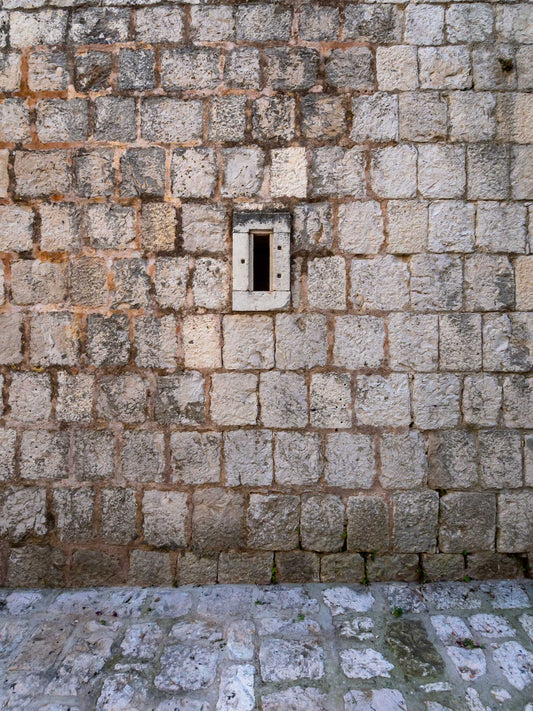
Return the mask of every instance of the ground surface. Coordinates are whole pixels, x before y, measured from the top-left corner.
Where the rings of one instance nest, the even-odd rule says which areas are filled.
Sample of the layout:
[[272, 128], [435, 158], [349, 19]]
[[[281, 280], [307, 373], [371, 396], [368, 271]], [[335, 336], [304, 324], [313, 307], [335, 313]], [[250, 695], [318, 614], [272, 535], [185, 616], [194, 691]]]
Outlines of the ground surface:
[[0, 591], [0, 708], [48, 711], [136, 711], [253, 711], [441, 711], [449, 709], [456, 711], [533, 711], [533, 583], [503, 581], [482, 583], [398, 584], [363, 586], [223, 586], [174, 588]]

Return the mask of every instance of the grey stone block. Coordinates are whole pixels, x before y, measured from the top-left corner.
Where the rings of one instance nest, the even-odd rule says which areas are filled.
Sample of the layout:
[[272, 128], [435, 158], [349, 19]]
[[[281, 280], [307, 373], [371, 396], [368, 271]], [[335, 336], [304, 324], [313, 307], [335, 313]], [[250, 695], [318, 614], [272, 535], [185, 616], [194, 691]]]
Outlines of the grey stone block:
[[347, 547], [349, 551], [370, 552], [382, 552], [389, 550], [389, 514], [387, 505], [382, 497], [370, 495], [365, 496], [348, 497], [346, 504], [347, 512]]
[[341, 550], [344, 540], [344, 505], [341, 497], [330, 495], [310, 495], [302, 497], [301, 510], [301, 535], [302, 547], [307, 550], [322, 552], [333, 552]]
[[122, 472], [124, 479], [134, 482], [155, 482], [162, 481], [165, 467], [164, 439], [163, 434], [157, 432], [138, 430], [129, 430], [124, 432], [121, 457], [122, 467]]
[[204, 378], [200, 373], [193, 371], [185, 371], [176, 375], [158, 376], [157, 381], [157, 388], [155, 398], [155, 416], [156, 420], [163, 423], [188, 424], [199, 424], [205, 421], [205, 405]]
[[479, 469], [476, 439], [474, 433], [462, 430], [451, 430], [431, 433], [428, 437], [428, 447], [429, 469], [428, 483], [433, 489], [469, 489], [479, 484]]
[[496, 496], [490, 493], [458, 492], [452, 492], [441, 497], [440, 504], [439, 548], [444, 553], [454, 553], [488, 551], [494, 550], [496, 523]]
[[265, 430], [237, 430], [224, 433], [225, 477], [226, 486], [267, 486], [272, 484], [273, 474], [273, 441], [272, 432]]
[[439, 494], [433, 491], [394, 493], [393, 502], [393, 538], [395, 551], [406, 553], [437, 552], [437, 536], [439, 517]]
[[244, 504], [242, 494], [234, 491], [214, 488], [209, 488], [196, 491], [193, 495], [192, 532], [192, 545], [194, 550], [199, 551], [238, 549], [243, 546], [243, 518]]
[[291, 495], [259, 494], [250, 494], [250, 499], [247, 511], [247, 517], [248, 545], [252, 548], [271, 550], [290, 550], [298, 547], [299, 507], [299, 497]]

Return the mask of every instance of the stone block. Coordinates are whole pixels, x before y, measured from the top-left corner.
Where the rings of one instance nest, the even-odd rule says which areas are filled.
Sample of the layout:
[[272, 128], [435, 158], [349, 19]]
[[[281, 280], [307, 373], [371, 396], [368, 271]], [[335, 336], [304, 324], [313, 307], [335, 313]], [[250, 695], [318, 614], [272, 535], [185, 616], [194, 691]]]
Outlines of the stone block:
[[412, 200], [390, 200], [387, 205], [389, 234], [388, 238], [387, 251], [399, 254], [409, 254], [424, 251], [427, 243], [428, 223], [428, 207], [424, 201]]
[[94, 375], [90, 374], [71, 374], [61, 370], [57, 374], [57, 386], [56, 419], [71, 422], [87, 422], [91, 421], [94, 384]]
[[0, 250], [5, 251], [25, 252], [32, 249], [33, 241], [33, 230], [34, 214], [30, 207], [9, 204], [0, 206]]
[[10, 414], [13, 419], [23, 422], [36, 422], [49, 419], [51, 412], [51, 390], [50, 375], [43, 373], [21, 372], [12, 372], [9, 393], [9, 402]]
[[178, 577], [180, 585], [195, 584], [200, 584], [204, 585], [217, 583], [218, 556], [214, 554], [202, 556], [197, 555], [193, 552], [184, 552], [178, 555]]
[[388, 47], [378, 47], [376, 51], [376, 71], [378, 87], [380, 91], [408, 91], [418, 88], [418, 76], [417, 51], [415, 47], [399, 45]]
[[251, 548], [257, 548], [267, 550], [289, 550], [297, 548], [299, 536], [299, 496], [276, 494], [251, 494], [246, 517], [248, 544]]
[[135, 339], [134, 344], [136, 351], [135, 361], [140, 368], [158, 368], [173, 369], [176, 364], [177, 336], [177, 328], [174, 316], [169, 316], [160, 317], [150, 316], [139, 316], [135, 318]]
[[405, 145], [399, 145], [373, 149], [371, 153], [370, 179], [373, 190], [382, 198], [403, 198], [416, 197], [416, 171], [417, 151], [413, 146]]
[[273, 323], [271, 317], [265, 316], [249, 316], [236, 315], [232, 316], [225, 316], [223, 321], [224, 335], [223, 358], [225, 367], [229, 369], [266, 369], [274, 367], [274, 350]]
[[95, 140], [110, 141], [130, 142], [135, 140], [137, 135], [135, 104], [135, 99], [126, 97], [106, 96], [101, 96], [96, 98], [94, 102], [95, 108], [95, 117], [94, 136]]
[[[488, 93], [468, 91], [452, 92], [449, 97], [450, 127], [450, 140], [457, 141], [475, 142], [494, 139], [496, 131], [496, 119], [495, 115], [496, 99], [492, 94]], [[474, 126], [478, 127], [475, 131]]]
[[303, 250], [311, 252], [331, 248], [333, 237], [332, 214], [332, 207], [330, 203], [324, 202], [320, 203], [300, 203], [294, 207], [293, 224], [293, 237], [296, 250]]
[[10, 92], [15, 91], [20, 88], [21, 78], [21, 55], [17, 53], [3, 52], [0, 55], [0, 90], [4, 92]]
[[96, 407], [98, 417], [111, 422], [118, 421], [128, 424], [142, 422], [146, 419], [147, 397], [147, 385], [140, 375], [132, 373], [121, 375], [107, 375], [101, 377], [98, 384], [97, 401]]
[[477, 90], [512, 89], [517, 86], [516, 71], [514, 64], [515, 50], [511, 45], [499, 42], [486, 44], [473, 50], [472, 57], [474, 85]]
[[462, 197], [466, 186], [465, 149], [461, 146], [433, 144], [425, 144], [418, 147], [418, 186], [422, 196], [430, 198], [458, 198]]
[[369, 140], [373, 142], [386, 142], [398, 139], [398, 96], [382, 92], [378, 92], [369, 96], [363, 95], [352, 99], [353, 126], [350, 136], [355, 142], [363, 142]]
[[[115, 172], [114, 163], [114, 151], [109, 149], [87, 151], [83, 150], [77, 153], [75, 159], [76, 182], [77, 192], [79, 196], [88, 198], [106, 196], [111, 196], [114, 191]], [[98, 206], [90, 206], [92, 209]]]
[[41, 303], [46, 304], [60, 303], [66, 300], [67, 278], [66, 264], [49, 261], [31, 260], [21, 260], [12, 262], [11, 271], [11, 289], [13, 303], [24, 305]]
[[187, 541], [186, 531], [188, 515], [187, 494], [179, 492], [150, 490], [144, 493], [142, 506], [144, 521], [143, 527], [145, 542], [158, 547], [168, 547], [173, 548], [185, 546]]
[[145, 90], [153, 88], [154, 84], [154, 71], [155, 63], [153, 50], [121, 49], [119, 55], [117, 86], [119, 90]]
[[310, 418], [312, 426], [320, 428], [349, 428], [352, 423], [352, 407], [351, 378], [349, 374], [339, 373], [316, 373], [311, 375], [310, 394]]
[[533, 337], [533, 315], [525, 313], [487, 314], [483, 316], [483, 360], [484, 368], [491, 371], [502, 371], [514, 372], [527, 371], [533, 369], [533, 357], [526, 345]]
[[395, 313], [389, 315], [388, 333], [389, 337], [389, 361], [394, 370], [413, 370], [419, 372], [436, 370], [438, 363], [438, 317], [434, 315], [426, 315]]
[[104, 430], [86, 430], [76, 430], [74, 444], [74, 465], [76, 477], [79, 481], [89, 480], [112, 479], [114, 468], [114, 438], [111, 432]]
[[24, 100], [15, 98], [5, 98], [0, 105], [0, 139], [2, 142], [25, 143], [30, 140], [30, 123], [29, 110], [27, 104]]
[[132, 246], [132, 243], [135, 239], [135, 212], [133, 207], [107, 203], [89, 204], [87, 215], [87, 231], [93, 247], [97, 249], [125, 249]]
[[335, 317], [335, 337], [333, 355], [335, 364], [352, 370], [364, 368], [378, 368], [383, 362], [384, 356], [385, 330], [383, 320], [373, 316], [357, 316], [348, 315]]
[[67, 152], [59, 150], [52, 151], [16, 151], [14, 161], [16, 192], [18, 196], [31, 198], [36, 197], [68, 193], [71, 187], [71, 174], [69, 168]]
[[78, 360], [79, 342], [78, 344], [79, 327], [71, 314], [63, 312], [44, 312], [35, 314], [31, 317], [30, 328], [30, 361], [32, 365], [43, 366], [55, 365], [72, 366], [76, 364]]
[[342, 97], [338, 96], [315, 94], [306, 94], [302, 99], [302, 132], [307, 139], [332, 140], [340, 137], [346, 132], [346, 112], [343, 105]]
[[11, 487], [3, 490], [0, 496], [0, 534], [15, 543], [21, 541], [27, 536], [41, 537], [47, 533], [46, 514], [46, 490], [35, 487], [16, 488]]
[[70, 264], [70, 275], [69, 273], [71, 303], [75, 305], [96, 307], [105, 305], [108, 297], [107, 284], [107, 269], [106, 260], [99, 258], [82, 256], [73, 260]]
[[264, 426], [276, 428], [298, 428], [305, 427], [308, 423], [307, 387], [305, 376], [289, 372], [282, 372], [274, 370], [266, 373], [261, 373], [259, 392], [261, 408], [261, 419]]
[[447, 105], [437, 92], [403, 92], [399, 97], [399, 131], [401, 139], [421, 142], [425, 142], [447, 138]]
[[510, 427], [529, 428], [533, 427], [533, 377], [526, 377], [518, 375], [513, 375], [505, 378], [503, 385], [503, 401], [504, 419], [506, 426]]
[[130, 552], [128, 584], [134, 586], [148, 587], [151, 586], [170, 586], [173, 582], [173, 567], [168, 553], [164, 552], [152, 551], [137, 549]]
[[165, 467], [164, 437], [162, 433], [139, 430], [129, 430], [124, 432], [121, 456], [123, 478], [129, 481], [136, 482], [153, 482], [162, 481]]
[[260, 83], [260, 70], [259, 59], [260, 57], [258, 49], [251, 47], [240, 47], [232, 50], [227, 53], [224, 74], [225, 83], [232, 88], [251, 89], [259, 89]]
[[72, 15], [69, 36], [70, 41], [76, 44], [112, 44], [127, 41], [128, 37], [129, 14], [129, 8], [105, 7], [97, 7], [86, 9], [74, 10]]
[[[219, 584], [244, 584], [267, 585], [271, 582], [273, 562], [273, 553], [242, 552], [230, 551], [226, 553], [222, 552], [219, 557], [218, 570], [218, 580]], [[240, 669], [240, 665], [233, 668]], [[233, 691], [228, 691], [229, 695]]]
[[192, 530], [192, 546], [195, 551], [219, 551], [242, 548], [243, 543], [243, 520], [244, 504], [242, 494], [237, 492], [225, 489], [210, 488], [195, 491], [193, 495]]
[[191, 8], [191, 27], [193, 39], [202, 42], [215, 42], [230, 41], [234, 39], [235, 33], [235, 26], [234, 13], [231, 7], [222, 5], [218, 7], [193, 6]]
[[174, 206], [166, 203], [148, 203], [143, 205], [141, 215], [141, 242], [144, 249], [150, 252], [161, 252], [172, 251], [175, 246], [177, 221], [176, 220], [176, 212]]
[[339, 197], [348, 196], [360, 198], [366, 195], [364, 171], [365, 163], [363, 149], [357, 146], [350, 149], [346, 149], [338, 146], [324, 146], [313, 150], [311, 169], [311, 181], [312, 191], [315, 196], [334, 196]]
[[65, 479], [69, 476], [68, 465], [68, 453], [69, 447], [68, 432], [64, 431], [60, 432], [40, 430], [34, 431], [27, 430], [21, 433], [20, 458], [20, 477], [24, 480], [48, 479], [53, 480]]
[[302, 8], [298, 20], [299, 37], [306, 41], [316, 42], [336, 40], [339, 26], [339, 9], [332, 7], [322, 7], [318, 4], [316, 5], [307, 5]]
[[459, 257], [446, 254], [421, 254], [413, 256], [410, 263], [411, 271], [411, 303], [414, 310], [449, 311], [458, 311], [462, 305], [462, 295], [463, 279], [461, 259]]
[[345, 553], [334, 554], [326, 555], [321, 558], [320, 573], [320, 579], [322, 583], [362, 583], [364, 576], [364, 558], [358, 554]]
[[499, 8], [496, 17], [496, 31], [503, 39], [519, 43], [531, 43], [531, 27], [529, 21], [529, 9], [526, 4], [521, 3], [514, 6], [503, 6]]
[[195, 253], [202, 252], [224, 252], [226, 245], [227, 215], [225, 207], [191, 203], [187, 203], [182, 206], [182, 224], [184, 247], [186, 251]]
[[436, 552], [437, 546], [437, 535], [439, 516], [439, 494], [434, 491], [417, 491], [396, 493], [393, 497], [393, 531], [394, 551], [405, 553]]
[[77, 543], [90, 541], [94, 537], [93, 528], [94, 502], [94, 493], [92, 489], [81, 488], [77, 489], [57, 489], [53, 491], [53, 499], [52, 508], [55, 521], [55, 528], [59, 538], [62, 542]]
[[219, 482], [220, 476], [221, 434], [216, 432], [172, 432], [170, 436], [171, 464], [172, 481], [190, 485], [195, 485]]
[[517, 85], [519, 89], [529, 89], [533, 88], [533, 51], [531, 46], [527, 45], [522, 47], [517, 48], [516, 54], [517, 80]]
[[521, 553], [531, 550], [533, 539], [533, 525], [530, 514], [533, 504], [531, 492], [525, 490], [498, 494], [498, 528], [497, 549], [501, 552]]
[[[468, 146], [467, 153], [468, 184], [467, 193], [469, 199], [493, 200], [504, 199], [508, 198], [510, 185], [509, 172], [509, 146], [490, 143], [488, 144], [477, 144]], [[511, 179], [511, 185], [515, 186], [515, 181]]]
[[161, 148], [147, 148], [129, 149], [121, 156], [120, 165], [122, 181], [120, 188], [120, 195], [124, 197], [163, 197], [165, 193], [165, 151]]
[[88, 102], [83, 99], [73, 99], [69, 100], [59, 99], [39, 100], [36, 110], [36, 128], [39, 140], [44, 143], [51, 142], [55, 143], [83, 141], [88, 139]]
[[6, 429], [2, 428], [0, 431], [0, 482], [6, 482], [13, 478], [15, 471], [15, 455], [17, 434], [15, 429]]
[[273, 459], [272, 432], [265, 430], [235, 430], [224, 433], [225, 475], [225, 485], [230, 486], [263, 486], [272, 484], [273, 474]]
[[383, 434], [381, 438], [381, 460], [382, 466], [379, 478], [381, 485], [387, 489], [411, 489], [419, 487], [426, 483], [428, 465], [426, 455], [424, 441], [419, 432], [411, 431], [406, 433], [392, 434]]
[[496, 376], [481, 373], [468, 376], [464, 379], [462, 399], [462, 408], [464, 421], [468, 424], [480, 427], [483, 426], [492, 426], [497, 425], [502, 402], [502, 388]]
[[326, 60], [325, 67], [326, 79], [329, 84], [336, 88], [358, 90], [372, 90], [375, 81], [372, 58], [373, 59], [371, 51], [366, 47], [353, 47], [345, 49], [333, 49]]
[[184, 354], [184, 364], [186, 368], [200, 369], [207, 368], [219, 368], [222, 362], [221, 353], [221, 332], [220, 319], [217, 315], [206, 314], [194, 316], [187, 316], [183, 319], [182, 328], [182, 334]]
[[301, 540], [303, 549], [321, 552], [333, 552], [341, 550], [344, 542], [344, 505], [341, 497], [330, 495], [307, 495], [302, 498], [301, 509]]
[[275, 581], [281, 583], [302, 583], [319, 582], [320, 559], [315, 553], [307, 552], [297, 550], [289, 552], [279, 552], [275, 554]]
[[133, 258], [129, 259], [114, 260], [112, 267], [112, 276], [114, 289], [112, 295], [111, 307], [116, 308], [131, 309], [142, 308], [148, 305], [150, 284], [147, 272], [147, 263], [145, 259]]
[[164, 424], [199, 425], [205, 421], [205, 386], [204, 377], [201, 373], [194, 371], [185, 371], [174, 375], [161, 376], [157, 377], [157, 386], [154, 409], [156, 420]]
[[474, 245], [475, 221], [475, 205], [466, 202], [455, 200], [441, 200], [431, 203], [429, 210], [429, 223], [428, 248], [433, 252], [472, 252]]
[[430, 582], [451, 581], [462, 581], [465, 576], [465, 557], [459, 554], [454, 554], [438, 553], [436, 554], [422, 554], [422, 568], [424, 581]]
[[458, 314], [445, 314], [439, 316], [439, 351], [440, 355], [439, 364], [441, 370], [474, 370], [481, 369], [481, 352], [482, 348], [481, 335], [481, 316], [477, 314], [456, 313]]
[[190, 198], [211, 197], [216, 183], [217, 171], [215, 154], [212, 148], [200, 147], [202, 148], [189, 148], [174, 150], [172, 156], [171, 170], [172, 196], [182, 198]]
[[185, 302], [187, 289], [188, 267], [188, 259], [183, 257], [173, 258], [169, 257], [156, 259], [155, 264], [154, 284], [156, 300], [162, 308], [169, 308], [177, 310], [185, 306]]
[[404, 309], [409, 304], [408, 271], [406, 263], [391, 255], [380, 256], [373, 259], [353, 259], [351, 265], [351, 300], [355, 308], [362, 311], [377, 310], [387, 311]]
[[65, 553], [49, 546], [28, 544], [18, 548], [14, 548], [9, 552], [8, 569], [6, 584], [12, 587], [27, 587], [31, 588], [54, 587], [64, 585], [65, 571]]
[[401, 10], [394, 5], [366, 5], [348, 4], [345, 10], [343, 32], [343, 39], [363, 40], [380, 45], [395, 44], [401, 41], [402, 36], [403, 14]]
[[521, 578], [524, 574], [523, 567], [520, 560], [513, 556], [485, 552], [483, 553], [475, 553], [467, 557], [467, 573], [469, 578], [476, 580]]
[[305, 198], [307, 194], [307, 167], [306, 152], [305, 148], [294, 147], [292, 148], [275, 149], [271, 151], [270, 189], [272, 197], [292, 197]]
[[387, 505], [382, 497], [371, 495], [350, 496], [347, 500], [347, 545], [348, 551], [371, 552], [382, 552], [389, 550], [389, 514]]
[[461, 381], [456, 375], [440, 373], [432, 374], [415, 374], [413, 388], [413, 407], [415, 424], [422, 429], [435, 429], [454, 426], [458, 424], [460, 413], [460, 400]]
[[67, 17], [68, 13], [64, 10], [46, 9], [33, 13], [28, 13], [17, 11], [10, 13], [10, 43], [13, 48], [21, 48], [38, 45], [50, 45], [63, 44], [66, 37]]
[[406, 8], [405, 25], [405, 32], [404, 39], [407, 44], [420, 45], [439, 45], [443, 43], [444, 39], [444, 8], [431, 4], [412, 5]]
[[509, 259], [504, 256], [476, 254], [465, 259], [465, 304], [466, 308], [477, 311], [497, 311], [506, 310], [512, 307], [514, 303], [515, 285], [513, 270]]
[[81, 216], [81, 211], [72, 203], [44, 203], [39, 206], [39, 211], [41, 223], [41, 239], [40, 241], [41, 249], [46, 252], [63, 251], [76, 251], [79, 246], [79, 232]]
[[0, 197], [4, 198], [8, 196], [9, 182], [8, 164], [9, 162], [9, 152], [6, 148], [0, 151]]
[[296, 106], [294, 97], [281, 94], [272, 96], [262, 96], [254, 100], [252, 106], [252, 135], [256, 140], [265, 141], [286, 142], [295, 136], [295, 112]]
[[496, 488], [502, 489], [518, 488], [522, 486], [523, 479], [522, 472], [522, 446], [520, 434], [512, 431], [495, 430], [480, 432], [479, 437], [481, 473], [481, 482], [484, 489]]
[[315, 84], [317, 73], [319, 56], [316, 50], [308, 48], [293, 48], [279, 47], [265, 49], [265, 63], [264, 74], [267, 84], [275, 90], [286, 91], [309, 89]]
[[289, 39], [291, 31], [291, 11], [277, 4], [265, 4], [241, 5], [237, 7], [236, 19], [237, 25], [237, 40], [241, 41], [262, 42], [278, 41], [284, 42]]
[[84, 549], [75, 551], [72, 556], [68, 576], [69, 585], [73, 587], [108, 586], [124, 584], [125, 580], [125, 576], [123, 570], [123, 562], [119, 556], [97, 550]]
[[513, 146], [512, 151], [511, 183], [512, 189], [512, 197], [515, 199], [532, 199], [533, 195], [533, 179], [531, 175], [530, 167], [533, 156], [533, 151], [532, 146]]
[[372, 555], [367, 558], [367, 580], [372, 583], [377, 582], [386, 582], [395, 581], [414, 582], [418, 581], [420, 569], [418, 555], [414, 554], [404, 554], [382, 555]]
[[278, 432], [276, 436], [274, 461], [276, 482], [281, 485], [288, 486], [296, 486], [316, 484], [322, 475], [323, 463], [321, 452], [319, 435], [307, 432]]
[[429, 469], [428, 483], [431, 488], [444, 490], [451, 489], [468, 489], [477, 485], [479, 481], [477, 445], [474, 433], [464, 430], [452, 430], [430, 433], [427, 442]]
[[516, 306], [518, 310], [529, 311], [533, 310], [533, 256], [525, 256], [517, 258], [514, 264], [515, 269], [516, 289]]
[[75, 55], [75, 78], [74, 82], [76, 89], [82, 92], [87, 91], [97, 91], [105, 89], [111, 86], [112, 80], [111, 76], [113, 69], [113, 56], [110, 52], [94, 51], [88, 51]]
[[170, 49], [161, 51], [161, 84], [164, 90], [193, 90], [214, 89], [218, 86], [220, 79], [219, 75], [220, 51], [212, 48], [202, 48], [188, 49]]
[[346, 264], [344, 258], [339, 256], [316, 258], [308, 262], [308, 275], [307, 279], [308, 299], [310, 308], [334, 310], [344, 310], [346, 306]]
[[276, 366], [282, 369], [294, 370], [302, 368], [309, 368], [315, 366], [325, 365], [327, 353], [327, 327], [326, 316], [321, 314], [277, 314], [276, 319]]
[[217, 142], [235, 142], [244, 140], [246, 127], [246, 96], [218, 96], [211, 98], [210, 102], [209, 123], [209, 140]]
[[440, 502], [440, 517], [439, 546], [441, 551], [445, 553], [454, 553], [488, 551], [494, 550], [494, 545], [496, 525], [496, 496], [490, 493], [458, 492], [452, 492], [442, 496]]
[[362, 434], [355, 434], [344, 432], [326, 434], [325, 463], [325, 480], [328, 486], [339, 487], [350, 489], [368, 489], [372, 487], [376, 473], [376, 464], [373, 439], [370, 435]]
[[472, 85], [470, 57], [468, 49], [463, 46], [446, 46], [442, 47], [421, 47], [418, 52], [419, 64], [420, 85], [422, 89], [436, 89], [440, 90], [461, 89], [469, 89]]
[[211, 379], [212, 384], [211, 397], [211, 418], [219, 425], [239, 425], [256, 424], [258, 414], [257, 375], [250, 373], [214, 373]]
[[446, 12], [446, 24], [448, 40], [451, 44], [462, 43], [475, 43], [484, 42], [491, 39], [493, 28], [493, 11], [490, 5], [476, 3], [471, 5], [467, 5], [455, 4], [449, 7]]
[[384, 241], [384, 224], [381, 208], [378, 202], [372, 200], [343, 204], [339, 206], [338, 219], [339, 246], [343, 252], [355, 254], [377, 254]]
[[89, 361], [92, 365], [100, 366], [124, 365], [128, 362], [130, 353], [129, 330], [129, 320], [127, 315], [115, 313], [109, 316], [101, 314], [89, 314], [87, 321], [87, 337], [86, 350]]
[[258, 193], [262, 185], [264, 162], [264, 151], [256, 147], [240, 148], [223, 149], [224, 167], [224, 181], [222, 187], [222, 197], [250, 197]]
[[151, 97], [143, 100], [141, 114], [141, 136], [147, 140], [175, 144], [202, 138], [203, 108], [203, 100], [185, 100], [169, 97]]
[[396, 427], [407, 425], [411, 422], [410, 407], [409, 381], [407, 374], [393, 373], [387, 376], [377, 375], [358, 375], [355, 398], [355, 410], [356, 422], [361, 425], [368, 425], [376, 427], [387, 426]]

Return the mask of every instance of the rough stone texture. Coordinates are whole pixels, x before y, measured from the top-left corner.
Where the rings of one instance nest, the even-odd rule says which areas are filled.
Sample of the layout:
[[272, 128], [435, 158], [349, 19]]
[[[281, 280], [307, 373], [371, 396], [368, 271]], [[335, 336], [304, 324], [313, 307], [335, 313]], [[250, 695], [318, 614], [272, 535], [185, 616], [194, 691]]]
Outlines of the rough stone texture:
[[[22, 528], [29, 519], [17, 497], [38, 488], [45, 524], [19, 534], [10, 518], [0, 545], [0, 584], [123, 584], [222, 582], [409, 580], [516, 575], [531, 574], [530, 488], [533, 482], [533, 267], [531, 225], [532, 176], [532, 37], [529, 6], [523, 2], [376, 2], [145, 0], [3, 0], [0, 18], [0, 497], [13, 490]], [[257, 313], [234, 312], [232, 233], [237, 212], [289, 213], [288, 268], [271, 270], [271, 284], [286, 278], [291, 297], [283, 309]], [[119, 666], [97, 699], [77, 704], [67, 693], [59, 707], [172, 709], [160, 694], [210, 679], [214, 656], [205, 655], [196, 681], [188, 640], [179, 640], [167, 657], [187, 669], [160, 671], [157, 700], [142, 672]], [[298, 705], [290, 688], [260, 690], [242, 658], [217, 666], [218, 709]], [[320, 682], [305, 704], [327, 709], [410, 706], [392, 688], [344, 689], [336, 696]], [[486, 688], [479, 697], [429, 691], [425, 705], [479, 711], [507, 704]], [[361, 648], [342, 662], [355, 677], [388, 672], [390, 649], [377, 659]], [[449, 661], [477, 675], [480, 648], [458, 647]], [[206, 702], [193, 696], [175, 704], [194, 709], [217, 704], [214, 691]], [[94, 667], [73, 670], [80, 688], [90, 687]], [[486, 668], [509, 671], [507, 647]], [[0, 706], [25, 708], [12, 689]], [[396, 648], [419, 638], [409, 631]], [[55, 709], [44, 689], [42, 705]]]

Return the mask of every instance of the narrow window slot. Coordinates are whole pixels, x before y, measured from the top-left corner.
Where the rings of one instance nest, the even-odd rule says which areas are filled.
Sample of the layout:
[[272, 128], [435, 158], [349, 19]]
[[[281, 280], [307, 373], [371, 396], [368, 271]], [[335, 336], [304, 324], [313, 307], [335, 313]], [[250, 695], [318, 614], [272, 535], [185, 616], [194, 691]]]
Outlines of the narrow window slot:
[[271, 233], [259, 232], [252, 232], [251, 237], [252, 275], [252, 291], [258, 291], [263, 292], [271, 290]]

